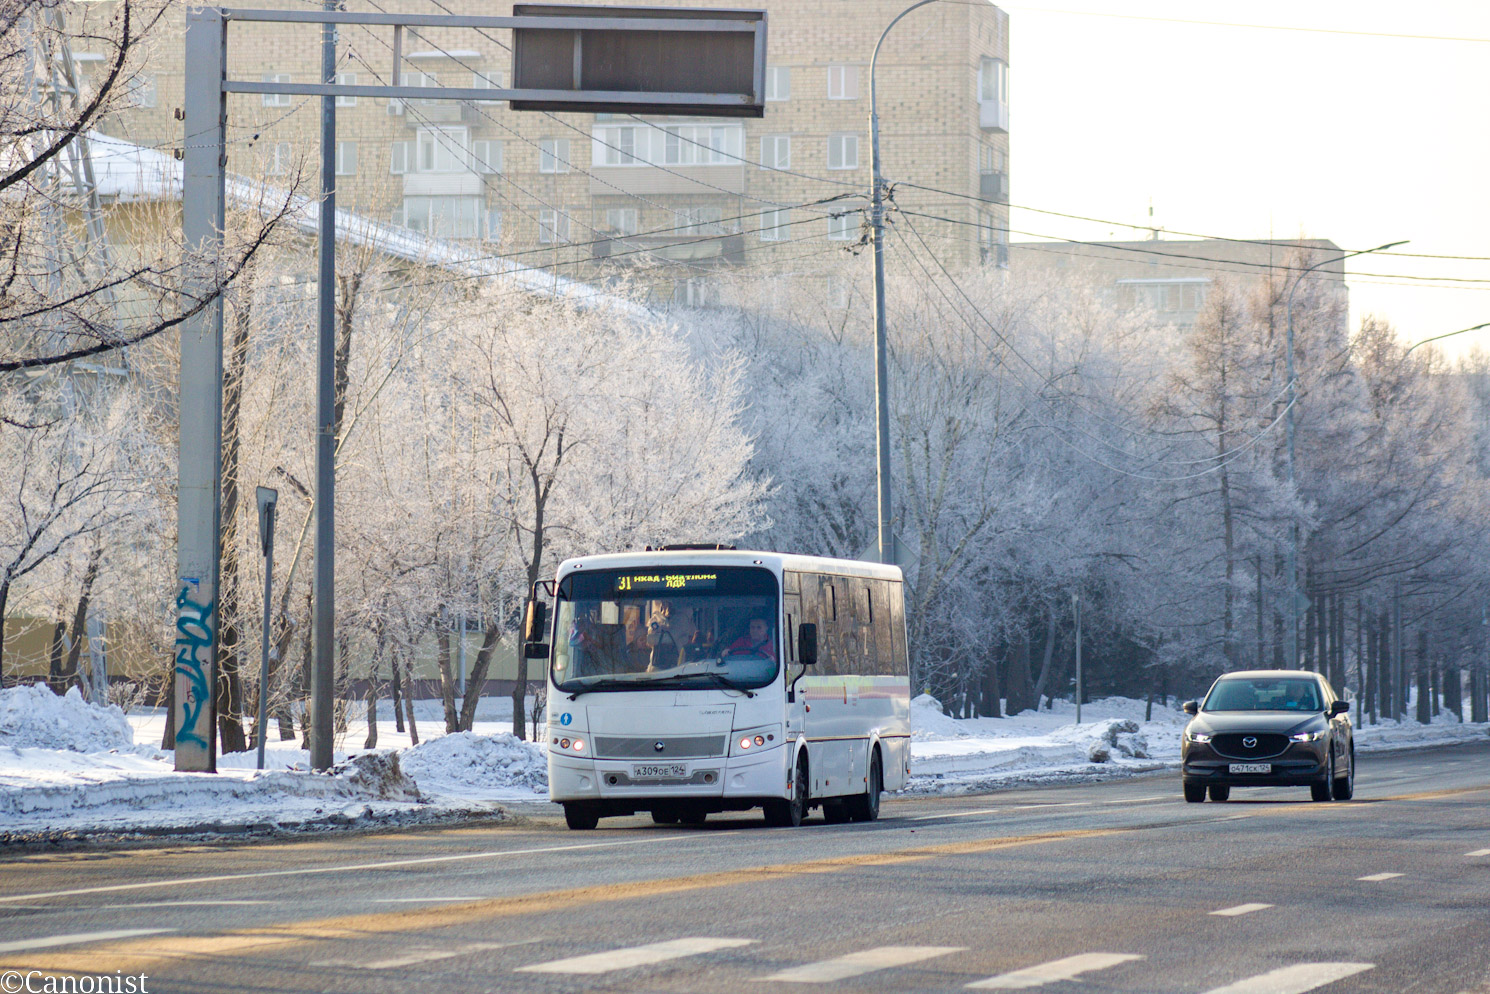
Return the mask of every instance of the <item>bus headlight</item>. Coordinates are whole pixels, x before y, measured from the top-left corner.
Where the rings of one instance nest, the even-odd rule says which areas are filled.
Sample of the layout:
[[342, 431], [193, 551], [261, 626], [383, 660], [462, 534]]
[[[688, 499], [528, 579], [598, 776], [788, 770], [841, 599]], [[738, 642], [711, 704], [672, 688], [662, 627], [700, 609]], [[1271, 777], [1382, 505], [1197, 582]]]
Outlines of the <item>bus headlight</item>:
[[745, 729], [736, 729], [731, 734], [730, 754], [737, 755], [756, 751], [781, 743], [781, 725], [776, 724]]

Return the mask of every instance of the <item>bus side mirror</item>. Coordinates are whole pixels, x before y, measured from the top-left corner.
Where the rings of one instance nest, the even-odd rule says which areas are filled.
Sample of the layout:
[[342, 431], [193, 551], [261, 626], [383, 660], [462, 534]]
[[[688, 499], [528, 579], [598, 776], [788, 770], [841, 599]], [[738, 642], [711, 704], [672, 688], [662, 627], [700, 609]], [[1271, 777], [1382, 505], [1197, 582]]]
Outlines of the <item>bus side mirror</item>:
[[1199, 706], [1197, 701], [1185, 701], [1182, 706], [1182, 710], [1186, 713], [1193, 716], [1198, 714]]
[[798, 627], [798, 645], [797, 660], [801, 666], [814, 666], [817, 661], [817, 629], [815, 623], [801, 623]]
[[544, 642], [531, 641], [524, 644], [524, 658], [529, 660], [546, 659], [548, 658], [550, 647], [548, 643]]
[[[546, 634], [547, 622], [547, 605], [540, 601], [533, 599], [528, 602], [524, 627], [524, 641], [530, 643], [541, 642]], [[531, 655], [527, 658], [536, 658]]]

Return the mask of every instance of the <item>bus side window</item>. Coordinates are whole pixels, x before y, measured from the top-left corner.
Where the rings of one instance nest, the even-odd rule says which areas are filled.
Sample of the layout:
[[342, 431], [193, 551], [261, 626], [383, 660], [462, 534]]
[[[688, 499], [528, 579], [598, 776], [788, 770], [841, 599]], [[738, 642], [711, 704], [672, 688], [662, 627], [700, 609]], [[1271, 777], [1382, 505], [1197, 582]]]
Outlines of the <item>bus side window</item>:
[[891, 581], [889, 585], [890, 591], [890, 628], [894, 674], [900, 676], [908, 675], [908, 660], [906, 642], [903, 583]]

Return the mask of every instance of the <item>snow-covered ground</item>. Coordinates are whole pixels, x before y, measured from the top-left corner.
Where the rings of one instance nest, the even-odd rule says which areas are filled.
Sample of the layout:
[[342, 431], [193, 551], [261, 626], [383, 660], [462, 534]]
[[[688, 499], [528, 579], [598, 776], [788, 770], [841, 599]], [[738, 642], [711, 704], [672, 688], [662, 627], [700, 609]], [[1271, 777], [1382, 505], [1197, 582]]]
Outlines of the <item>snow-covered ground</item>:
[[[368, 725], [355, 719], [337, 742], [337, 767], [330, 775], [309, 772], [307, 752], [270, 729], [265, 771], [256, 770], [253, 752], [220, 756], [218, 774], [177, 774], [171, 753], [158, 749], [165, 716], [151, 708], [130, 712], [88, 705], [74, 692], [59, 698], [43, 688], [21, 687], [0, 691], [0, 842], [61, 834], [267, 831], [410, 822], [476, 815], [499, 816], [504, 810], [546, 801], [546, 757], [543, 746], [513, 737], [509, 700], [483, 699], [472, 732], [446, 735], [439, 701], [416, 702], [419, 746], [389, 718], [379, 720], [377, 748], [363, 749]], [[1156, 704], [1150, 721], [1142, 700], [1110, 698], [1084, 705], [1080, 726], [1072, 703], [1056, 700], [1052, 709], [1003, 718], [955, 719], [944, 715], [934, 699], [924, 695], [912, 702], [912, 792], [961, 793], [1020, 782], [1117, 777], [1178, 766], [1182, 711]], [[1385, 722], [1356, 729], [1360, 751], [1423, 747], [1484, 738], [1490, 726], [1462, 723], [1443, 713], [1430, 725]], [[391, 703], [382, 703], [378, 714], [392, 715]]]

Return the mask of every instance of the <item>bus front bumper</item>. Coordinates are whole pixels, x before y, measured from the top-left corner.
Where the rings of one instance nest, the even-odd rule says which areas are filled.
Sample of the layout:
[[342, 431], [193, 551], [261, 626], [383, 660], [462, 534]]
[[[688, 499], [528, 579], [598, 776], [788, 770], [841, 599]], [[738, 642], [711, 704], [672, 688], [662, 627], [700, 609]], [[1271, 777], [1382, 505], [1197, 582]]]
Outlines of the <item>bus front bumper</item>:
[[[658, 799], [709, 800], [782, 798], [787, 796], [786, 778], [788, 749], [777, 746], [755, 755], [686, 760], [666, 765], [683, 767], [680, 775], [659, 776], [645, 767], [658, 765], [629, 761], [591, 760], [549, 753], [549, 792], [551, 801], [600, 800], [622, 802]], [[639, 803], [638, 811], [649, 807]]]

